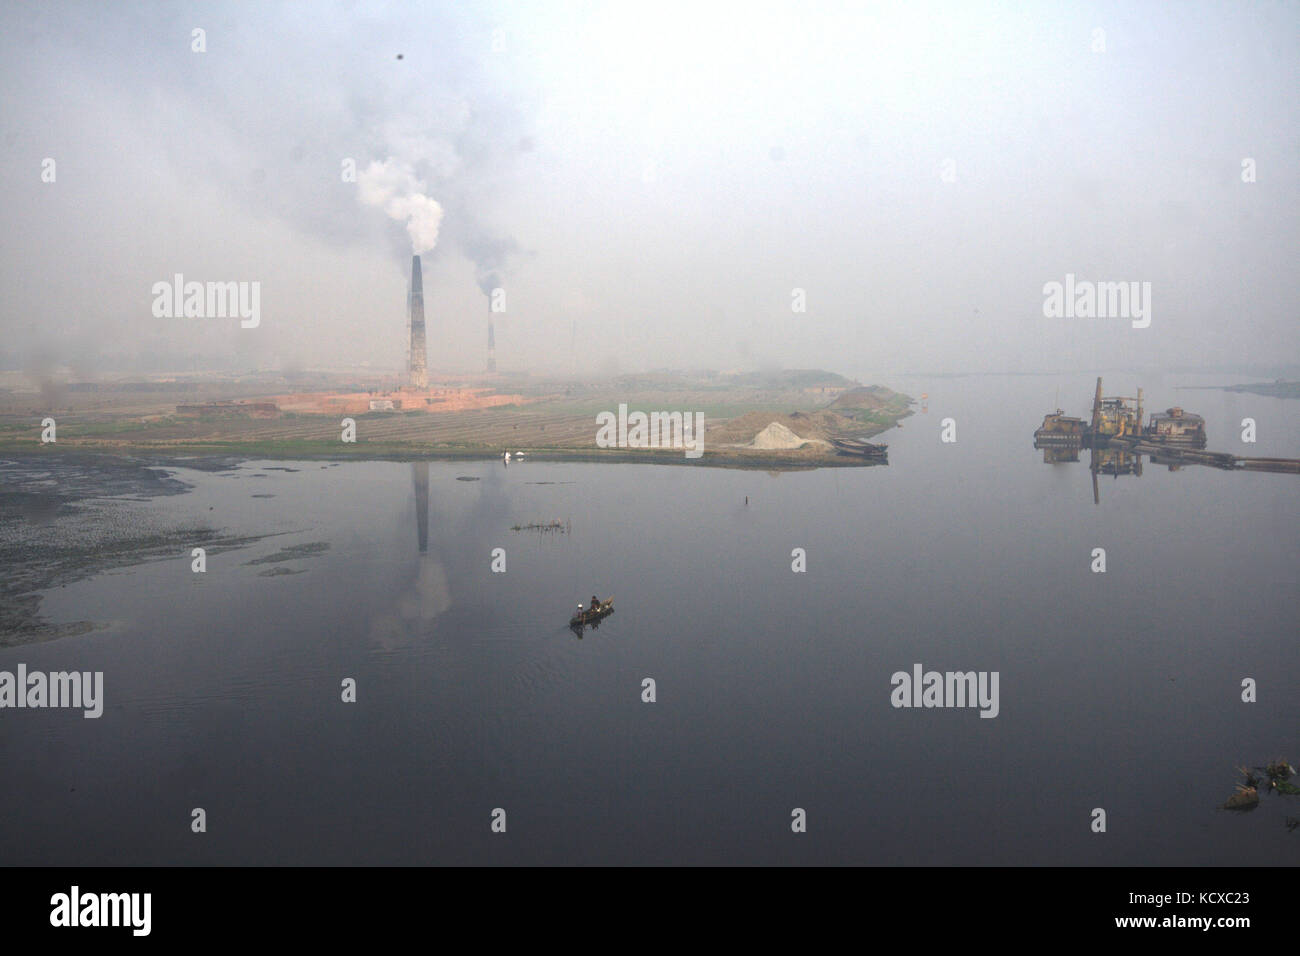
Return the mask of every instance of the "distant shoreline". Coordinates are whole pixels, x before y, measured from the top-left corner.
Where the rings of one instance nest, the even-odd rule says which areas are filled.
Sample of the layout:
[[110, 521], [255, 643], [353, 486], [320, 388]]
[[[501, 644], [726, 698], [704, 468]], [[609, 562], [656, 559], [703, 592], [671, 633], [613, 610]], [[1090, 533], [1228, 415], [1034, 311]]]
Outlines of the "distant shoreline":
[[[10, 397], [9, 406], [0, 409], [0, 454], [58, 454], [66, 451], [136, 458], [237, 458], [245, 460], [499, 460], [505, 451], [525, 454], [526, 460], [632, 464], [696, 464], [708, 467], [778, 470], [868, 466], [877, 462], [833, 450], [828, 438], [871, 439], [913, 414], [911, 397], [882, 386], [862, 386], [828, 372], [789, 371], [767, 380], [720, 385], [678, 377], [663, 381], [629, 381], [618, 392], [603, 388], [527, 397], [524, 402], [441, 409], [440, 403], [457, 397], [484, 403], [494, 396], [424, 395], [434, 406], [392, 407], [398, 398], [376, 400], [387, 407], [355, 412], [351, 406], [369, 399], [364, 392], [315, 391], [268, 399], [158, 394], [144, 400], [127, 393], [76, 392], [74, 405], [43, 412], [27, 398]], [[652, 420], [648, 432], [628, 441], [627, 409], [633, 416], [668, 415], [676, 421], [670, 441]], [[601, 428], [602, 415], [620, 419], [618, 445]], [[687, 456], [688, 432], [702, 433], [703, 454]], [[295, 411], [296, 407], [326, 407], [334, 400], [344, 403], [332, 411]], [[57, 426], [57, 439], [45, 445], [40, 438]]]
[[[30, 457], [46, 455], [92, 455], [135, 459], [167, 466], [185, 467], [185, 460], [272, 461], [501, 461], [502, 451], [488, 448], [415, 448], [380, 442], [264, 442], [136, 444], [80, 441], [50, 445], [10, 439], [0, 442], [0, 454]], [[730, 448], [710, 450], [707, 445], [702, 456], [688, 459], [682, 449], [511, 448], [512, 464], [522, 468], [533, 462], [572, 462], [622, 464], [690, 465], [701, 467], [764, 470], [809, 470], [828, 467], [868, 467], [876, 463], [852, 456], [832, 454], [819, 450], [764, 451]], [[527, 456], [522, 461], [513, 458], [520, 450]], [[869, 432], [873, 436], [893, 425]]]
[[1175, 390], [1218, 390], [1231, 392], [1255, 394], [1267, 397], [1290, 399], [1300, 398], [1300, 382], [1276, 382], [1272, 383], [1256, 383], [1226, 386], [1178, 386]]

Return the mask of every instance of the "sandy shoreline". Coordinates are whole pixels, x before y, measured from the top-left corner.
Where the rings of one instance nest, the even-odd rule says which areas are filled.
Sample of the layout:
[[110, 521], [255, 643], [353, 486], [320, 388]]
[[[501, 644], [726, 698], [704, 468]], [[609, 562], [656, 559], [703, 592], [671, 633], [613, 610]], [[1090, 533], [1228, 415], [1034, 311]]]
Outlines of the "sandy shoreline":
[[[214, 459], [242, 461], [255, 460], [469, 461], [500, 460], [503, 447], [414, 447], [406, 443], [368, 442], [344, 443], [339, 441], [130, 443], [80, 440], [43, 445], [32, 440], [0, 440], [0, 456], [97, 455], [135, 459], [148, 463], [194, 467], [193, 462]], [[623, 464], [679, 464], [706, 467], [770, 469], [804, 469], [826, 467], [865, 467], [876, 463], [815, 448], [784, 450], [763, 450], [729, 447], [710, 449], [706, 443], [702, 456], [688, 459], [683, 449], [620, 449], [521, 446], [509, 448], [513, 457], [523, 451], [525, 459], [513, 463], [525, 466], [529, 461]], [[893, 426], [863, 431], [857, 437], [873, 437]]]

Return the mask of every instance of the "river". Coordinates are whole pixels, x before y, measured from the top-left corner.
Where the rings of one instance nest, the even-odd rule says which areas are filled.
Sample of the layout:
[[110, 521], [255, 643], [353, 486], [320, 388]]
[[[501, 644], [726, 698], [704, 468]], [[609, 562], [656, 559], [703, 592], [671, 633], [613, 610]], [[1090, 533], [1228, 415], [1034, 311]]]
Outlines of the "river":
[[[776, 474], [704, 467], [543, 462], [245, 462], [220, 472], [168, 467], [190, 490], [130, 506], [256, 541], [207, 555], [204, 573], [193, 572], [191, 552], [102, 572], [44, 593], [41, 611], [52, 622], [96, 621], [91, 633], [0, 650], [0, 669], [103, 671], [105, 711], [0, 710], [0, 858], [11, 864], [958, 864], [1280, 865], [1294, 860], [1296, 798], [1262, 793], [1259, 810], [1239, 815], [1216, 808], [1232, 794], [1238, 765], [1300, 758], [1296, 476], [1145, 465], [1142, 476], [1101, 477], [1096, 504], [1088, 463], [1045, 464], [1031, 433], [1056, 400], [1083, 415], [1094, 379], [1077, 375], [903, 379], [886, 384], [927, 400], [887, 441], [889, 466]], [[1174, 391], [1213, 377], [1107, 374], [1107, 393], [1144, 386], [1150, 411], [1178, 403], [1206, 417], [1210, 449], [1262, 456], [1300, 455], [1300, 403], [1218, 391]], [[893, 707], [893, 676], [923, 670], [998, 673], [996, 717], [972, 707]], [[579, 638], [565, 622], [593, 593], [616, 598], [615, 614]], [[1257, 443], [1239, 441], [1244, 417], [1256, 419]], [[561, 530], [512, 530], [512, 526], [556, 520]], [[950, 417], [957, 441], [939, 437]]]

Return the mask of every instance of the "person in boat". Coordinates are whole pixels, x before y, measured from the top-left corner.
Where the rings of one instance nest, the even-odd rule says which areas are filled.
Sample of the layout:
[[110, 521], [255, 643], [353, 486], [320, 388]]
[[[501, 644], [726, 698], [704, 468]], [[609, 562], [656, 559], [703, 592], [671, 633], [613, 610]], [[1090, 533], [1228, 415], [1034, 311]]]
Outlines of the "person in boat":
[[591, 599], [590, 608], [594, 611], [598, 611], [600, 608], [600, 602], [598, 598], [594, 594]]

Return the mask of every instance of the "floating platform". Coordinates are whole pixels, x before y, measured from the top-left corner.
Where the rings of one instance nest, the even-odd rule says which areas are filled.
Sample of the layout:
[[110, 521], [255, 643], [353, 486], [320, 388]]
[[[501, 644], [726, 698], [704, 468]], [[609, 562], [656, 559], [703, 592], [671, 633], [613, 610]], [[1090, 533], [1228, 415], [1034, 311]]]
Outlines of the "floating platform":
[[1196, 448], [1204, 448], [1207, 442], [1207, 437], [1203, 418], [1198, 415], [1186, 412], [1180, 407], [1172, 407], [1161, 413], [1152, 414], [1149, 425], [1142, 432], [1144, 438], [1166, 444], [1186, 445]]
[[1236, 469], [1300, 474], [1300, 459], [1258, 458], [1236, 456], [1228, 453], [1206, 451], [1184, 445], [1131, 438], [1109, 439], [1108, 446], [1124, 448], [1134, 454], [1150, 456], [1160, 464], [1178, 465], [1183, 464], [1196, 464], [1232, 470]]
[[1059, 407], [1055, 412], [1047, 415], [1039, 429], [1034, 432], [1036, 446], [1049, 445], [1082, 445], [1088, 425], [1081, 419], [1066, 416]]

